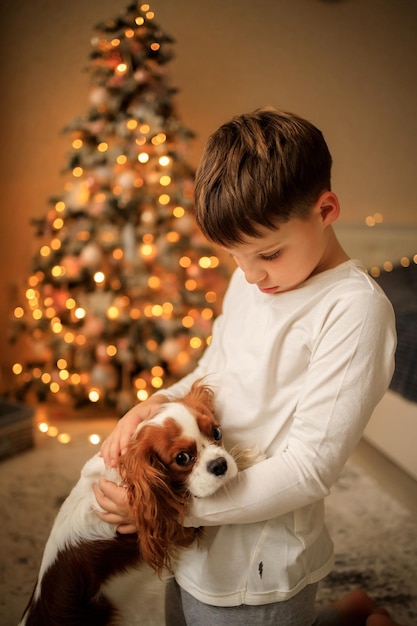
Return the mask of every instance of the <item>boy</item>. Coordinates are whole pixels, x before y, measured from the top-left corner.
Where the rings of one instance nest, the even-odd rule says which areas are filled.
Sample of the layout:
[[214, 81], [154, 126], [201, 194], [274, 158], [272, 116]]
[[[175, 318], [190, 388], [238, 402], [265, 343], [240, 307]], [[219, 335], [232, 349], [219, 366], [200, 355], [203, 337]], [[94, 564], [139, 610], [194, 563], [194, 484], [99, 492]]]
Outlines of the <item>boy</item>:
[[[224, 300], [223, 312], [214, 324], [212, 341], [193, 373], [127, 412], [101, 450], [107, 464], [114, 464], [138, 424], [161, 403], [182, 396], [196, 379], [203, 377], [213, 389], [226, 447], [258, 445], [267, 455], [266, 460], [240, 473], [235, 480], [211, 498], [192, 501], [186, 524], [205, 527], [203, 540], [180, 554], [167, 595], [167, 623], [172, 626], [218, 624], [270, 624], [309, 626], [315, 622], [314, 603], [318, 581], [328, 574], [333, 564], [333, 547], [323, 520], [323, 501], [358, 441], [374, 408], [388, 387], [394, 368], [395, 328], [392, 308], [386, 297], [357, 261], [350, 260], [337, 239], [332, 227], [340, 212], [339, 202], [330, 185], [331, 157], [321, 132], [307, 121], [295, 115], [266, 108], [232, 119], [209, 138], [196, 176], [195, 197], [196, 219], [205, 236], [231, 254], [237, 264]], [[120, 524], [123, 519], [123, 489], [102, 481], [98, 501], [108, 511], [102, 518]], [[332, 610], [317, 623], [340, 624], [340, 613]], [[357, 609], [362, 624], [373, 609]], [[132, 532], [132, 526], [122, 524], [118, 530]]]

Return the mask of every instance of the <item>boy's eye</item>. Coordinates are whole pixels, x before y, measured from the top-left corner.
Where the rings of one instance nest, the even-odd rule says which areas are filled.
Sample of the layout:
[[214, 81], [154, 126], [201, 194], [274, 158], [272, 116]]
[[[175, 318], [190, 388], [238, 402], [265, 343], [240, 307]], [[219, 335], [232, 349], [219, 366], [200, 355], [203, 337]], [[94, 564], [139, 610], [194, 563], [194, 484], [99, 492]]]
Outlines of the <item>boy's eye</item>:
[[281, 253], [281, 249], [269, 255], [261, 255], [261, 258], [266, 261], [271, 261], [277, 258]]

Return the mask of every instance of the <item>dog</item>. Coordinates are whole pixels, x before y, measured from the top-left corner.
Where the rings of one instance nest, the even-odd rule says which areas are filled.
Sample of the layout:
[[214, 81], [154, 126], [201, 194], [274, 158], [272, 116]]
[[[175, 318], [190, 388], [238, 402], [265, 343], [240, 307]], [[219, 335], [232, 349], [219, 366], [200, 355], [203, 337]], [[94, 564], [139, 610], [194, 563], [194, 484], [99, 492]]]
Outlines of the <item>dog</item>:
[[[37, 582], [19, 626], [112, 626], [123, 624], [123, 610], [115, 606], [108, 593], [109, 581], [145, 563], [160, 576], [164, 570], [170, 571], [179, 549], [188, 547], [203, 530], [182, 526], [190, 497], [208, 497], [237, 474], [238, 470], [248, 466], [262, 458], [257, 451], [226, 451], [222, 444], [222, 433], [214, 415], [213, 391], [198, 380], [186, 396], [179, 401], [166, 403], [150, 418], [140, 423], [125, 454], [120, 458], [117, 469], [106, 470], [102, 457], [97, 454], [85, 464], [81, 472], [81, 477], [60, 509], [45, 547]], [[126, 487], [132, 512], [138, 533], [128, 535], [117, 534], [115, 525], [102, 521], [94, 512], [99, 508], [92, 487], [102, 475]]]

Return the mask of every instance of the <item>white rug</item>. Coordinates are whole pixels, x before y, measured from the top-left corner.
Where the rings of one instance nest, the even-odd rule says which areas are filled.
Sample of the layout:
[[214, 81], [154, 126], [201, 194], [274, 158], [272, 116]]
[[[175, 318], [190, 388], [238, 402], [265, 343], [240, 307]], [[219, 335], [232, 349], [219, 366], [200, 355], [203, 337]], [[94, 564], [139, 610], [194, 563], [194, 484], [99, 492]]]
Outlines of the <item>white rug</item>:
[[[52, 418], [60, 433], [67, 433], [72, 437], [68, 444], [59, 443], [58, 439], [40, 433], [36, 434], [36, 448], [4, 461], [0, 465], [0, 500], [2, 505], [0, 551], [0, 625], [5, 626], [16, 626], [35, 583], [44, 544], [58, 508], [78, 478], [79, 472], [85, 461], [98, 450], [88, 442], [88, 436], [94, 432], [104, 438], [114, 426], [115, 419], [104, 417], [69, 420], [63, 412], [57, 411]], [[410, 626], [417, 624], [417, 522], [409, 511], [387, 493], [355, 464], [349, 461], [327, 502], [327, 521], [335, 542], [337, 558], [335, 570], [321, 586], [319, 604], [327, 604], [353, 588], [360, 587], [366, 590], [375, 600], [388, 608], [400, 623]], [[139, 593], [143, 613], [137, 623], [141, 626], [163, 626], [163, 585], [151, 572], [145, 571], [140, 576], [134, 593]]]

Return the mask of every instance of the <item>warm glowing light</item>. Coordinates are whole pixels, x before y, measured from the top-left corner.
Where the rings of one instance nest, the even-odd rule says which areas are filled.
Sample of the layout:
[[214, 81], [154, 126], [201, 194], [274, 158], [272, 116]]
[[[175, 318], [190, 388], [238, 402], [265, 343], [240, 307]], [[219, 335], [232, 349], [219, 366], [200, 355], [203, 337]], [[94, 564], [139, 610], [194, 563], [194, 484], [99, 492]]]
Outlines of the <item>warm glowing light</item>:
[[409, 258], [404, 256], [404, 257], [401, 258], [400, 263], [402, 267], [409, 267], [410, 265], [410, 260]]
[[158, 389], [162, 387], [163, 385], [163, 379], [160, 377], [159, 377], [156, 376], [151, 379], [151, 384], [154, 388]]
[[170, 317], [172, 314], [174, 308], [172, 303], [168, 302], [167, 302], [162, 305], [163, 311], [163, 315], [166, 317]]
[[180, 234], [174, 231], [172, 231], [166, 234], [166, 240], [170, 243], [176, 243], [178, 242], [180, 238]]
[[23, 368], [22, 364], [18, 363], [14, 363], [12, 367], [12, 370], [15, 375], [18, 375], [22, 373], [23, 369]]
[[149, 396], [148, 392], [144, 389], [142, 389], [138, 391], [136, 395], [137, 395], [138, 400], [143, 401], [147, 400], [147, 399]]
[[49, 437], [57, 437], [57, 436], [59, 432], [58, 428], [55, 426], [49, 426], [48, 430], [46, 431]]
[[51, 324], [51, 328], [53, 333], [58, 334], [62, 332], [63, 326], [62, 328], [62, 323], [58, 321], [56, 321]]
[[138, 154], [138, 161], [143, 164], [148, 162], [150, 157], [149, 158], [149, 154], [145, 152], [142, 152]]
[[103, 284], [105, 281], [105, 275], [103, 272], [99, 271], [95, 273], [93, 277], [96, 284]]
[[100, 394], [98, 390], [96, 389], [91, 389], [88, 395], [90, 401], [93, 402], [98, 402], [100, 398]]
[[[60, 388], [59, 384], [56, 382], [51, 382], [50, 387], [50, 391], [55, 394], [59, 392]], [[50, 430], [49, 433], [51, 430], [50, 428]]]
[[80, 384], [81, 380], [81, 378], [80, 374], [76, 373], [73, 373], [70, 378], [70, 381], [72, 385], [76, 385]]
[[162, 377], [164, 374], [164, 369], [160, 366], [155, 366], [151, 368], [151, 373], [153, 376]]
[[57, 438], [58, 441], [62, 444], [68, 444], [71, 440], [71, 438], [69, 434], [67, 433], [60, 433]]
[[14, 310], [14, 316], [19, 319], [23, 317], [24, 315], [24, 309], [21, 307], [16, 307]]
[[[161, 281], [159, 277], [155, 276], [151, 276], [148, 280], [148, 286], [152, 289], [159, 289], [161, 285]], [[162, 306], [161, 309], [162, 311]]]
[[161, 194], [158, 199], [159, 203], [163, 205], [167, 205], [170, 201], [170, 196], [167, 194]]
[[201, 311], [201, 315], [202, 319], [207, 320], [209, 320], [213, 318], [213, 312], [210, 308], [206, 308]]
[[57, 365], [58, 369], [63, 369], [67, 368], [68, 364], [66, 360], [64, 358], [60, 358], [59, 360], [58, 358]]
[[56, 238], [55, 238], [50, 242], [50, 246], [52, 250], [56, 251], [60, 249], [62, 244], [60, 240]]
[[158, 345], [156, 341], [152, 339], [150, 339], [146, 342], [146, 346], [148, 350], [152, 352], [157, 350], [158, 349]]
[[142, 378], [136, 378], [134, 382], [136, 388], [139, 389], [145, 389], [147, 385], [146, 380]]
[[65, 303], [65, 307], [69, 310], [71, 310], [76, 307], [76, 302], [73, 297], [72, 299], [71, 296], [69, 299], [68, 297]]
[[389, 261], [385, 261], [383, 264], [383, 269], [387, 272], [391, 272], [393, 269], [393, 263]]
[[154, 245], [145, 243], [140, 248], [140, 252], [143, 257], [148, 258], [152, 257], [155, 253], [156, 252], [155, 247]]
[[94, 434], [90, 434], [88, 438], [89, 443], [93, 445], [97, 445], [101, 443], [101, 439], [100, 435], [93, 433]]
[[116, 162], [120, 165], [122, 165], [126, 164], [127, 160], [127, 159], [126, 155], [122, 155], [124, 154], [120, 155], [116, 158]]
[[179, 265], [183, 268], [188, 268], [191, 264], [191, 260], [188, 256], [184, 256], [179, 259]]
[[144, 23], [144, 18], [142, 17], [139, 17], [135, 18], [135, 23], [139, 26], [143, 25]]
[[199, 266], [204, 269], [209, 268], [211, 265], [211, 261], [209, 257], [201, 257], [198, 262]]
[[156, 146], [158, 146], [166, 142], [166, 137], [165, 133], [158, 133], [158, 134], [154, 136], [151, 140], [151, 143]]
[[107, 309], [107, 313], [106, 314], [109, 319], [113, 320], [117, 319], [120, 315], [120, 311], [118, 307], [113, 305]]
[[58, 201], [55, 205], [55, 210], [58, 212], [62, 212], [65, 210], [66, 206], [64, 202], [62, 201]]
[[154, 43], [152, 43], [150, 47], [152, 51], [156, 51], [160, 49], [160, 44], [156, 42]]
[[202, 340], [198, 337], [195, 337], [191, 338], [189, 343], [190, 343], [191, 348], [195, 349], [199, 349], [202, 345]]
[[127, 64], [122, 62], [123, 63], [118, 64], [116, 68], [116, 71], [120, 74], [126, 73], [126, 72], [128, 68]]
[[67, 331], [64, 336], [64, 339], [65, 343], [71, 344], [74, 340], [74, 335], [72, 332], [68, 331]]
[[126, 122], [126, 126], [129, 130], [133, 130], [137, 128], [138, 124], [137, 120], [133, 119], [130, 119]]
[[52, 225], [54, 229], [59, 230], [63, 227], [64, 223], [63, 219], [59, 217], [58, 217], [53, 221]]
[[43, 373], [41, 377], [42, 382], [46, 385], [48, 385], [51, 381], [51, 375], [48, 373]]
[[82, 176], [83, 174], [83, 168], [79, 166], [78, 166], [74, 168], [72, 172], [73, 176], [78, 178]]
[[370, 274], [374, 277], [376, 278], [379, 277], [381, 272], [380, 271], [379, 267], [378, 267], [375, 266], [370, 269]]
[[80, 139], [75, 139], [72, 143], [72, 147], [77, 150], [81, 148], [83, 145], [83, 141]]
[[133, 38], [135, 34], [134, 30], [132, 29], [127, 29], [125, 32], [126, 39], [127, 38]]
[[214, 291], [210, 291], [205, 294], [205, 298], [207, 302], [211, 303], [215, 303], [217, 300], [217, 296], [215, 292]]
[[107, 142], [100, 142], [102, 143], [98, 144], [97, 149], [100, 152], [106, 152], [108, 150], [108, 146], [109, 147]]
[[173, 209], [173, 213], [174, 217], [179, 218], [183, 217], [185, 215], [185, 211], [183, 207], [179, 206], [178, 206]]
[[45, 422], [42, 422], [38, 424], [38, 430], [43, 433], [47, 433], [49, 429], [49, 425]]
[[110, 41], [112, 42], [110, 42], [113, 47], [118, 47], [120, 44], [120, 39], [116, 38], [115, 38]]
[[182, 325], [186, 328], [191, 328], [194, 324], [194, 320], [191, 316], [187, 315], [182, 320]]
[[149, 10], [146, 14], [146, 18], [150, 20], [154, 18], [154, 12], [150, 11]]
[[160, 181], [161, 186], [166, 186], [170, 185], [171, 181], [171, 177], [167, 175], [163, 175], [165, 176], [161, 176]]
[[52, 276], [56, 278], [62, 277], [65, 273], [65, 268], [61, 266], [54, 266], [53, 268], [52, 266], [51, 272]]
[[111, 344], [106, 347], [106, 352], [107, 356], [112, 357], [114, 357], [117, 353], [117, 348], [115, 345]]
[[159, 158], [159, 164], [164, 167], [169, 165], [171, 160], [170, 159], [168, 156], [164, 155]]
[[189, 291], [194, 291], [197, 287], [197, 282], [193, 279], [189, 279], [185, 281], [185, 288]]
[[46, 245], [43, 245], [40, 250], [40, 254], [42, 257], [46, 257], [50, 255], [51, 251], [50, 247]]
[[68, 371], [64, 369], [59, 372], [59, 378], [64, 381], [66, 381], [68, 380], [70, 376]]
[[85, 309], [81, 307], [77, 307], [77, 308], [74, 313], [76, 319], [80, 320], [86, 317], [86, 311]]
[[162, 315], [163, 311], [163, 309], [161, 305], [153, 305], [151, 309], [152, 313], [152, 316], [156, 317], [160, 317]]

